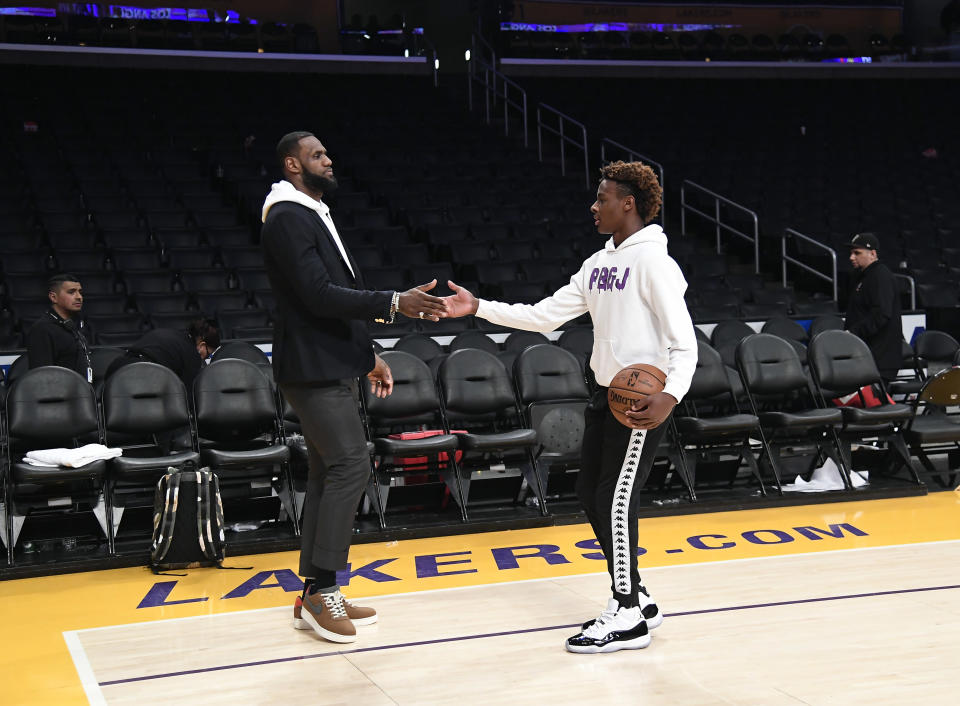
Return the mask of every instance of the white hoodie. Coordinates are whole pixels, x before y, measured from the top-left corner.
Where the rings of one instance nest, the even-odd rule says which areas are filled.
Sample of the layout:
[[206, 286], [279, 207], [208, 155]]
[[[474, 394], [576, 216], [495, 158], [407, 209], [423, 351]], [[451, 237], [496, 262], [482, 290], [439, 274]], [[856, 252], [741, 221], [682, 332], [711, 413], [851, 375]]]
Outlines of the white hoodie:
[[477, 315], [496, 324], [528, 330], [547, 332], [589, 310], [594, 326], [594, 345], [590, 363], [599, 385], [608, 386], [615, 374], [630, 364], [645, 363], [654, 365], [667, 373], [665, 391], [680, 401], [689, 388], [696, 367], [698, 346], [692, 322], [683, 297], [687, 284], [677, 264], [667, 253], [667, 239], [659, 225], [648, 225], [615, 247], [612, 238], [606, 242], [605, 247], [588, 258], [566, 286], [534, 305], [512, 304], [480, 300]]
[[278, 202], [291, 201], [307, 207], [316, 212], [327, 227], [336, 245], [347, 268], [351, 275], [356, 277], [338, 232], [330, 214], [330, 209], [325, 203], [316, 200], [298, 190], [288, 181], [282, 180], [271, 185], [271, 190], [265, 199], [262, 209], [262, 222], [266, 221], [270, 208]]

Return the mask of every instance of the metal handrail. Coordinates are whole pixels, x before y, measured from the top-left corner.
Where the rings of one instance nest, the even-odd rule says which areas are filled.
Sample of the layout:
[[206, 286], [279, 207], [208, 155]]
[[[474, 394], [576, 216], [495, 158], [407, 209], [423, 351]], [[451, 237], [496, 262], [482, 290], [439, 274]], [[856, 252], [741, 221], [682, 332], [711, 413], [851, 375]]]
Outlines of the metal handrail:
[[916, 310], [916, 285], [915, 278], [909, 275], [897, 273], [893, 273], [893, 277], [907, 280], [910, 286], [910, 294], [911, 310]]
[[[686, 236], [686, 211], [691, 211], [714, 223], [716, 228], [716, 251], [721, 254], [721, 233], [726, 231], [753, 243], [755, 272], [759, 274], [759, 223], [757, 213], [743, 206], [689, 180], [683, 180], [681, 187], [681, 234]], [[722, 203], [750, 216], [753, 222], [752, 235], [739, 230], [721, 220], [720, 204]], [[714, 213], [710, 214], [700, 210], [686, 202], [686, 192], [688, 188], [701, 192], [714, 199]]]
[[[832, 284], [832, 296], [835, 303], [838, 299], [837, 253], [834, 249], [810, 237], [790, 228], [786, 228], [781, 240], [781, 256], [782, 282], [783, 286], [787, 286], [787, 263], [793, 264], [805, 271]], [[831, 259], [831, 274], [828, 275], [791, 256], [787, 255], [787, 241], [791, 238], [800, 240], [826, 251]]]
[[[503, 98], [504, 108], [504, 123], [505, 135], [509, 137], [509, 111], [511, 107], [516, 108], [522, 118], [524, 147], [529, 147], [528, 132], [528, 103], [526, 90], [513, 81], [494, 69], [493, 73], [494, 79], [494, 94]], [[511, 99], [509, 91], [510, 87], [514, 88], [520, 97], [520, 102]], [[497, 93], [497, 79], [499, 79], [502, 86], [502, 93]]]
[[[539, 103], [537, 109], [537, 121], [538, 155], [539, 161], [543, 162], [543, 148], [542, 131], [545, 130], [550, 133], [556, 135], [560, 138], [561, 165], [561, 174], [566, 176], [565, 153], [565, 145], [569, 143], [583, 151], [584, 161], [585, 188], [590, 188], [589, 165], [589, 158], [587, 140], [587, 133], [585, 125], [544, 103]], [[582, 141], [577, 141], [565, 134], [564, 129], [564, 121], [568, 122], [578, 128], [581, 134]], [[558, 129], [544, 123], [541, 113], [543, 111], [551, 113], [558, 117]]]
[[437, 60], [438, 56], [435, 45], [424, 35], [421, 40], [430, 51], [430, 55], [425, 58], [429, 63], [429, 67], [433, 74], [433, 80], [435, 88], [439, 87], [439, 73]]
[[[468, 107], [472, 113], [473, 107], [473, 83], [479, 83], [483, 87], [485, 102], [485, 122], [491, 124], [493, 111], [496, 107], [497, 99], [501, 99], [503, 106], [503, 114], [505, 135], [510, 136], [510, 114], [511, 108], [516, 111], [523, 126], [524, 147], [529, 146], [528, 114], [528, 99], [526, 90], [481, 59], [475, 61], [471, 58], [468, 74]], [[511, 95], [512, 88], [517, 97]]]
[[471, 47], [474, 55], [476, 52], [478, 41], [489, 53], [489, 59], [488, 63], [495, 68], [497, 65], [497, 59], [496, 52], [492, 46], [482, 35], [475, 33], [471, 34]]
[[651, 166], [656, 170], [663, 195], [661, 205], [660, 220], [663, 221], [666, 205], [665, 170], [662, 164], [657, 161], [622, 144], [609, 138], [602, 138], [600, 143], [601, 155], [601, 163], [607, 164], [606, 152], [607, 144], [625, 153], [630, 161], [640, 161]]

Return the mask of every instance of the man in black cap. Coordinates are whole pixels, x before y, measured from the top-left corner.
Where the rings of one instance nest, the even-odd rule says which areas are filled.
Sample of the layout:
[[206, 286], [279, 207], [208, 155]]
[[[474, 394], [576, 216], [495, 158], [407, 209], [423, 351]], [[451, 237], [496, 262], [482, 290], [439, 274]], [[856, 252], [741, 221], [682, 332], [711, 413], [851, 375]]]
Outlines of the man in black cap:
[[888, 382], [896, 377], [902, 361], [902, 350], [901, 343], [903, 338], [899, 292], [894, 276], [887, 266], [880, 262], [877, 255], [878, 243], [876, 236], [871, 233], [862, 233], [854, 236], [848, 244], [850, 251], [849, 260], [855, 271], [845, 319], [845, 328], [865, 341], [871, 350], [882, 377]]

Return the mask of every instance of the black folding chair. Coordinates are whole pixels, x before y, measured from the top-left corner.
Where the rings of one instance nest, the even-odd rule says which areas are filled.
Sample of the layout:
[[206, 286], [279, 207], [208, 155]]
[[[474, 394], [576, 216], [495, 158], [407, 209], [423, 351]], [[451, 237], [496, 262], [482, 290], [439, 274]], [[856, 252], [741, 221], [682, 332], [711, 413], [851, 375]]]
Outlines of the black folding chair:
[[842, 425], [842, 414], [839, 409], [818, 407], [809, 381], [804, 373], [796, 350], [785, 340], [771, 334], [758, 333], [741, 339], [735, 353], [737, 365], [752, 412], [760, 419], [760, 435], [765, 457], [771, 466], [778, 490], [782, 494], [781, 454], [785, 447], [801, 444], [813, 445], [816, 451], [814, 461], [826, 456], [833, 459], [839, 467], [845, 488], [849, 489], [851, 484], [835, 432], [836, 428]]
[[718, 463], [723, 457], [732, 456], [736, 459], [730, 485], [735, 481], [738, 469], [745, 462], [757, 481], [762, 495], [767, 495], [750, 439], [758, 434], [760, 419], [754, 414], [742, 413], [725, 365], [716, 350], [706, 343], [698, 340], [698, 357], [697, 366], [689, 388], [679, 408], [672, 416], [672, 429], [677, 443], [671, 447], [672, 461], [680, 470], [692, 502], [696, 501], [695, 489], [697, 468], [701, 461]]
[[[448, 432], [455, 426], [467, 426], [467, 434], [458, 434], [459, 448], [465, 452], [460, 470], [464, 501], [468, 502], [472, 475], [471, 470], [489, 469], [494, 465], [506, 467], [507, 463], [518, 463], [522, 478], [538, 500], [541, 514], [546, 515], [547, 510], [537, 464], [533, 451], [537, 444], [536, 430], [522, 427], [519, 409], [508, 374], [500, 361], [488, 351], [466, 348], [453, 352], [443, 360], [438, 375], [443, 411], [444, 430]], [[517, 496], [517, 501], [521, 500], [521, 491]]]
[[[839, 447], [848, 468], [853, 472], [851, 442], [875, 437], [887, 444], [889, 466], [898, 463], [907, 469], [916, 482], [920, 482], [910, 460], [910, 455], [901, 432], [903, 425], [914, 415], [909, 405], [889, 403], [887, 391], [869, 347], [858, 336], [845, 331], [830, 330], [819, 333], [811, 342], [809, 348], [810, 370], [822, 405], [829, 408], [831, 399], [856, 393], [861, 406], [841, 406], [842, 425], [835, 429]], [[867, 407], [862, 389], [874, 385], [881, 393], [879, 406]]]
[[[924, 468], [939, 485], [946, 488], [955, 486], [957, 481], [957, 467], [960, 463], [960, 416], [955, 411], [960, 402], [960, 368], [951, 368], [942, 371], [927, 380], [913, 403], [913, 416], [904, 427], [903, 435], [913, 455], [917, 456]], [[946, 453], [948, 465], [946, 472], [937, 468], [929, 456]]]
[[[373, 476], [373, 495], [378, 507], [381, 528], [386, 528], [386, 509], [392, 481], [398, 478], [409, 480], [416, 475], [435, 475], [441, 479], [450, 495], [458, 505], [462, 522], [467, 520], [466, 497], [462, 487], [459, 466], [456, 458], [459, 445], [458, 436], [443, 428], [443, 417], [433, 375], [426, 363], [409, 353], [401, 351], [386, 351], [381, 355], [391, 369], [394, 385], [392, 394], [382, 400], [371, 393], [369, 386], [364, 386], [363, 398], [368, 432], [373, 439], [377, 461]], [[429, 435], [418, 435], [425, 429], [443, 432]], [[420, 438], [396, 438], [404, 432], [414, 432], [410, 436]]]

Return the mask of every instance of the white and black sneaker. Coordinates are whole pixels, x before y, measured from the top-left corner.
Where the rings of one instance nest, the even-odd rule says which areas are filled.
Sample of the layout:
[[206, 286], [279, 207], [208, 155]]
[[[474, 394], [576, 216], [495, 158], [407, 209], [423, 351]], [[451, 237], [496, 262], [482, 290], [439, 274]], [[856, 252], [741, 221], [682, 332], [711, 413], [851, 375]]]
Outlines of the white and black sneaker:
[[576, 653], [605, 653], [618, 651], [624, 649], [639, 649], [647, 647], [651, 641], [647, 624], [639, 607], [627, 608], [622, 607], [612, 598], [608, 603], [608, 609], [580, 633], [571, 637], [566, 640], [566, 650]]
[[[648, 630], [652, 630], [661, 625], [663, 621], [663, 615], [644, 587], [640, 587], [639, 597], [641, 613], [646, 621]], [[607, 611], [615, 611], [619, 606], [615, 598], [608, 599]], [[585, 630], [596, 621], [592, 619], [582, 624], [581, 629]]]

